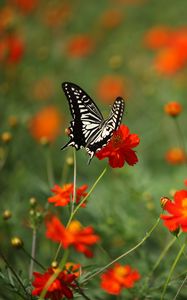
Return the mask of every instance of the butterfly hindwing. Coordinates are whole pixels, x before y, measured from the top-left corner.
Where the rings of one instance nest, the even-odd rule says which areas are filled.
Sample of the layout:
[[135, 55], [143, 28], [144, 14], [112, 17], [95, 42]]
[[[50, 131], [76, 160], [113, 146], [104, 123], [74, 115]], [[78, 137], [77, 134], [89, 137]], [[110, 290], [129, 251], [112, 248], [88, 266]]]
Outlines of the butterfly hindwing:
[[68, 100], [70, 109], [73, 119], [70, 123], [69, 132], [70, 141], [61, 149], [63, 149], [68, 146], [73, 146], [78, 150], [81, 148], [85, 148], [89, 155], [91, 160], [95, 153], [104, 147], [110, 140], [114, 132], [119, 126], [121, 122], [124, 110], [124, 102], [122, 98], [118, 97], [115, 101], [113, 105], [108, 119], [104, 120], [103, 116], [97, 106], [84, 90], [77, 85], [69, 82], [64, 82], [62, 85], [63, 90]]

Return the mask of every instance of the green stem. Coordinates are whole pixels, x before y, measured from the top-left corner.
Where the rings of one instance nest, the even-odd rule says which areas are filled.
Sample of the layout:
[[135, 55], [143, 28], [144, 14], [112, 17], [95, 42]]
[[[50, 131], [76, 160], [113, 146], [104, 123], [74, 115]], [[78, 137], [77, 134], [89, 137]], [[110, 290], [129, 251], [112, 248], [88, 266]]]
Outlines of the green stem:
[[159, 217], [156, 222], [146, 234], [140, 242], [132, 248], [126, 252], [119, 256], [111, 262], [106, 265], [99, 270], [94, 273], [85, 279], [85, 281], [87, 281], [103, 272], [104, 271], [112, 265], [126, 256], [134, 251], [139, 247], [149, 238], [151, 234], [157, 226], [158, 225], [160, 221], [160, 217]]
[[48, 146], [46, 150], [46, 164], [47, 172], [48, 182], [50, 189], [54, 184], [54, 179], [53, 166], [51, 158], [50, 146]]
[[[185, 144], [185, 140], [182, 132], [181, 129], [180, 125], [178, 121], [178, 118], [174, 118], [176, 128], [178, 136], [179, 142], [179, 144], [181, 148], [184, 152], [185, 156], [187, 155]], [[187, 163], [187, 159], [185, 159], [186, 164]]]
[[29, 279], [31, 282], [32, 278], [34, 265], [35, 254], [36, 250], [36, 230], [35, 228], [33, 229], [32, 240], [31, 254], [31, 258], [29, 270]]
[[77, 150], [73, 149], [74, 161], [74, 169], [73, 184], [73, 193], [72, 200], [71, 211], [71, 215], [73, 214], [75, 202], [76, 200], [76, 176], [77, 178], [76, 173], [77, 172], [76, 168], [77, 170], [76, 165], [77, 165], [76, 162], [76, 151]]
[[69, 250], [67, 249], [64, 253], [64, 254], [60, 262], [58, 269], [56, 269], [56, 270], [50, 277], [45, 285], [43, 290], [42, 291], [38, 300], [44, 300], [46, 294], [48, 290], [51, 285], [56, 279], [58, 276], [62, 271], [67, 260], [69, 254]]
[[180, 258], [183, 253], [184, 250], [186, 246], [186, 240], [185, 242], [182, 246], [180, 250], [171, 267], [167, 278], [164, 284], [163, 291], [162, 290], [161, 298], [159, 299], [164, 300], [164, 298], [166, 291], [167, 288], [171, 278], [174, 270]]
[[179, 288], [177, 291], [177, 292], [174, 298], [172, 299], [175, 300], [176, 300], [181, 290], [187, 279], [187, 275], [186, 275]]
[[79, 203], [74, 210], [70, 216], [70, 217], [66, 226], [66, 228], [68, 228], [72, 220], [79, 209], [82, 205], [87, 199], [95, 188], [98, 183], [105, 173], [107, 169], [108, 168], [105, 168], [95, 182], [91, 188], [88, 193]]

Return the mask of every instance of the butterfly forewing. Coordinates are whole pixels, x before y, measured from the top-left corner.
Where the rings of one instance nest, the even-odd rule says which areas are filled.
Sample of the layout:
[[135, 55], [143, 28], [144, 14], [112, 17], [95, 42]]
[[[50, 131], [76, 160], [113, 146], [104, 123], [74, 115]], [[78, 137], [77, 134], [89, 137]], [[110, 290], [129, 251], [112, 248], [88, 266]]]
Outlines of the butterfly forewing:
[[115, 101], [113, 105], [109, 116], [107, 120], [104, 120], [102, 115], [96, 104], [93, 101], [87, 94], [87, 93], [78, 86], [72, 83], [66, 82], [62, 84], [63, 90], [68, 100], [70, 109], [73, 119], [70, 123], [72, 125], [69, 127], [70, 133], [70, 140], [62, 149], [68, 146], [74, 146], [78, 150], [84, 147], [90, 156], [90, 161], [94, 154], [107, 144], [110, 140], [114, 132], [119, 126], [121, 122], [124, 110], [124, 102], [122, 98], [118, 97]]

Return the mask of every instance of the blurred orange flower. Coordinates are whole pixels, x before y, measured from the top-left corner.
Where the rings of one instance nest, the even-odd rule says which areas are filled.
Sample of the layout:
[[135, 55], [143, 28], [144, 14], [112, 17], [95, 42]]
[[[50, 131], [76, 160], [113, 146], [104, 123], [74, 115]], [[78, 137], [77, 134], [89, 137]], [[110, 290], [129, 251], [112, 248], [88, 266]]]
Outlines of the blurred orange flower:
[[22, 39], [16, 35], [14, 34], [13, 34], [0, 39], [0, 61], [3, 61], [10, 64], [19, 63], [23, 56], [24, 52], [24, 44]]
[[71, 38], [68, 43], [67, 46], [67, 54], [72, 57], [84, 57], [90, 55], [93, 51], [95, 47], [95, 45], [94, 40], [89, 35], [84, 34], [86, 35], [81, 34], [83, 35], [78, 35]]
[[93, 257], [93, 253], [90, 247], [99, 241], [99, 236], [94, 233], [94, 230], [92, 226], [89, 226], [84, 228], [81, 224], [80, 222], [75, 220], [71, 222], [68, 228], [65, 228], [64, 226], [57, 217], [53, 216], [49, 217], [51, 218], [47, 218], [46, 223], [46, 237], [56, 242], [61, 243], [62, 247], [65, 249], [72, 245], [75, 249], [76, 251], [81, 252], [86, 256], [89, 257]]
[[182, 163], [186, 162], [186, 155], [184, 151], [180, 148], [179, 148], [175, 147], [177, 148], [172, 148], [168, 150], [165, 157], [167, 162], [174, 165], [178, 164], [182, 164]]
[[162, 74], [169, 75], [175, 74], [179, 70], [184, 67], [187, 63], [187, 27], [176, 29], [177, 30], [172, 30], [166, 27], [155, 27], [148, 32], [145, 36], [144, 41], [145, 41], [145, 45], [151, 49], [160, 49], [156, 56], [154, 64], [157, 71]]
[[107, 75], [103, 77], [98, 84], [97, 91], [99, 98], [103, 101], [107, 103], [111, 103], [119, 96], [124, 96], [125, 92], [126, 94], [125, 86], [125, 82], [123, 77], [115, 75]]
[[113, 268], [107, 270], [101, 277], [101, 288], [103, 289], [110, 294], [115, 295], [119, 295], [121, 292], [123, 288], [132, 288], [134, 285], [135, 281], [139, 280], [140, 279], [140, 275], [138, 271], [133, 269], [128, 265], [123, 266], [117, 263], [116, 263]]
[[49, 142], [53, 142], [57, 137], [60, 133], [62, 123], [62, 119], [61, 115], [56, 107], [52, 106], [47, 106], [49, 107], [42, 108], [36, 115], [32, 117], [29, 123], [29, 129], [31, 134], [36, 140], [40, 142], [42, 138], [46, 138]]
[[10, 27], [13, 23], [15, 19], [15, 13], [13, 9], [12, 10], [11, 6], [5, 6], [0, 9], [0, 32], [5, 30]]
[[167, 103], [164, 107], [164, 109], [165, 113], [173, 117], [174, 117], [178, 116], [181, 112], [182, 111], [182, 107], [180, 103], [175, 101], [174, 101]]
[[172, 201], [168, 199], [163, 207], [163, 209], [167, 211], [170, 215], [165, 215], [161, 214], [160, 218], [164, 221], [164, 225], [171, 231], [178, 231], [181, 226], [182, 231], [187, 232], [187, 190], [178, 190], [174, 195], [174, 201]]
[[[73, 189], [74, 185], [72, 184], [65, 184], [61, 187], [55, 184], [54, 186], [51, 190], [55, 195], [51, 197], [48, 198], [48, 202], [53, 203], [54, 203], [55, 206], [65, 206], [69, 204], [73, 197]], [[86, 184], [76, 189], [76, 203], [78, 204], [80, 201], [83, 196], [83, 198], [88, 194], [85, 192], [88, 186]], [[82, 203], [84, 204], [81, 206], [85, 207], [86, 203]]]
[[11, 0], [11, 2], [17, 6], [22, 12], [26, 14], [32, 12], [36, 7], [38, 3], [38, 0]]
[[145, 45], [149, 48], [152, 49], [157, 49], [168, 45], [170, 41], [170, 37], [171, 31], [168, 27], [162, 26], [156, 26], [158, 27], [154, 27], [148, 31], [145, 35], [144, 40]]
[[54, 93], [54, 85], [52, 80], [48, 77], [43, 77], [35, 82], [32, 88], [32, 93], [34, 98], [38, 100], [46, 100], [51, 99]]
[[164, 74], [165, 75], [172, 75], [174, 74], [183, 67], [186, 63], [186, 58], [180, 55], [182, 54], [175, 48], [165, 48], [167, 49], [160, 50], [155, 58], [155, 62], [154, 62], [156, 70], [160, 73]]
[[81, 266], [80, 264], [76, 264], [72, 262], [67, 262], [65, 265], [65, 270], [67, 270], [67, 273], [71, 273], [75, 274], [76, 277], [79, 277], [80, 273]]
[[104, 28], [108, 29], [112, 29], [117, 27], [121, 24], [123, 17], [123, 13], [118, 10], [117, 10], [111, 9], [113, 10], [109, 10], [105, 11], [101, 18], [101, 24]]

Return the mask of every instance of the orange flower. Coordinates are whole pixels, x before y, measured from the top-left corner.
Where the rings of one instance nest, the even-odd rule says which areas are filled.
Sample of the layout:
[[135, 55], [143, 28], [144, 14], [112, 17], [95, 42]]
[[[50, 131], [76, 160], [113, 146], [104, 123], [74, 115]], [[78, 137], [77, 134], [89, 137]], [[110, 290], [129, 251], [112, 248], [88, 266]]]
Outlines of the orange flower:
[[172, 75], [174, 74], [184, 66], [186, 62], [186, 58], [179, 53], [178, 49], [174, 48], [167, 48], [160, 51], [156, 57], [154, 62], [156, 70], [160, 73], [167, 75]]
[[124, 81], [123, 77], [122, 77], [115, 75], [107, 75], [101, 79], [98, 85], [97, 91], [98, 93], [99, 98], [103, 101], [107, 103], [109, 102], [110, 103], [114, 101], [116, 97], [121, 96], [123, 96], [125, 93]]
[[171, 31], [170, 29], [164, 26], [159, 26], [153, 28], [147, 32], [144, 38], [144, 41], [145, 45], [151, 49], [156, 49], [167, 46], [170, 41], [170, 37]]
[[171, 231], [175, 231], [177, 232], [181, 227], [182, 231], [187, 232], [187, 190], [178, 190], [174, 195], [174, 201], [168, 200], [165, 204], [163, 208], [165, 210], [170, 214], [168, 215], [163, 215], [163, 213], [160, 217], [163, 221], [164, 219], [164, 225]]
[[173, 117], [174, 117], [178, 116], [181, 112], [182, 111], [182, 107], [180, 103], [175, 101], [171, 102], [170, 102], [165, 105], [164, 108], [165, 113]]
[[[48, 198], [48, 202], [53, 203], [54, 203], [55, 206], [65, 206], [69, 204], [73, 197], [73, 184], [66, 184], [61, 187], [57, 185], [54, 185], [53, 189], [50, 190], [56, 195]], [[83, 198], [88, 194], [85, 192], [88, 186], [86, 185], [84, 185], [76, 189], [76, 203], [78, 204], [83, 196]], [[86, 204], [84, 202], [82, 206], [85, 207]]]
[[56, 139], [60, 132], [61, 122], [62, 124], [62, 119], [60, 114], [57, 108], [53, 106], [48, 106], [39, 111], [30, 121], [29, 127], [31, 134], [37, 141], [41, 141], [42, 138], [46, 138], [48, 141], [52, 142]]
[[86, 256], [89, 257], [93, 257], [93, 253], [90, 247], [99, 241], [99, 236], [95, 234], [93, 228], [90, 226], [83, 228], [83, 227], [79, 221], [72, 221], [67, 229], [64, 226], [57, 217], [53, 216], [52, 216], [46, 220], [46, 237], [56, 242], [61, 243], [62, 247], [66, 249], [70, 246], [74, 247], [76, 251], [81, 252]]
[[104, 28], [108, 29], [112, 29], [115, 28], [121, 24], [123, 17], [122, 13], [118, 10], [117, 10], [111, 9], [113, 10], [109, 10], [105, 11], [103, 15], [102, 16], [101, 20], [101, 24]]
[[67, 262], [65, 265], [65, 269], [68, 274], [71, 273], [72, 273], [77, 277], [79, 277], [80, 276], [80, 272], [81, 266], [80, 264], [76, 264], [72, 262]]
[[103, 289], [110, 294], [116, 295], [120, 294], [122, 289], [125, 288], [132, 288], [134, 285], [135, 281], [139, 280], [140, 279], [140, 275], [138, 271], [137, 270], [133, 270], [129, 265], [123, 266], [117, 263], [116, 263], [113, 268], [107, 270], [101, 277], [101, 288]]
[[67, 52], [70, 57], [84, 57], [90, 55], [93, 51], [95, 46], [94, 43], [93, 39], [88, 35], [78, 35], [69, 40], [67, 47]]
[[0, 32], [7, 29], [8, 28], [13, 25], [13, 24], [15, 20], [15, 13], [13, 9], [9, 6], [5, 6], [0, 9]]
[[39, 0], [11, 0], [22, 12], [27, 14], [28, 13], [29, 13], [35, 9], [37, 5], [38, 1]]
[[185, 162], [186, 160], [186, 155], [184, 151], [180, 148], [175, 147], [177, 148], [172, 148], [169, 150], [167, 152], [165, 157], [167, 162], [174, 165], [179, 164], [181, 164]]

